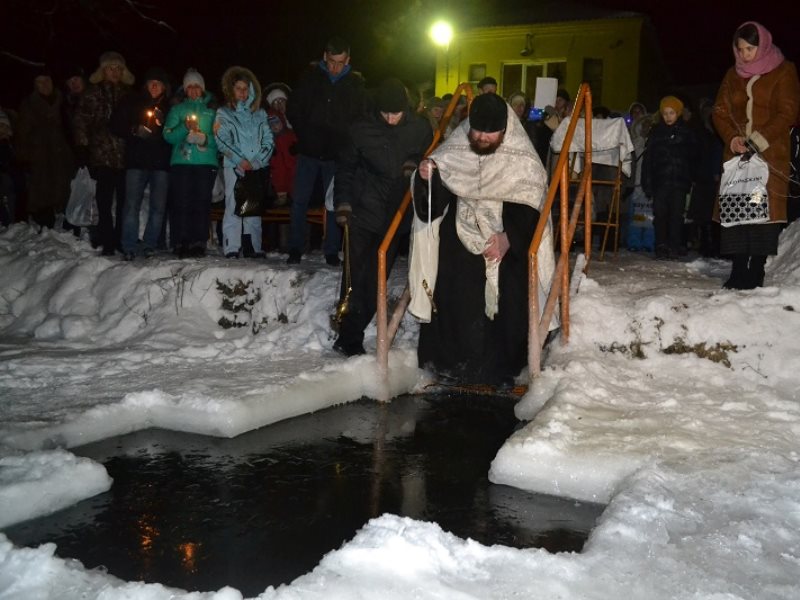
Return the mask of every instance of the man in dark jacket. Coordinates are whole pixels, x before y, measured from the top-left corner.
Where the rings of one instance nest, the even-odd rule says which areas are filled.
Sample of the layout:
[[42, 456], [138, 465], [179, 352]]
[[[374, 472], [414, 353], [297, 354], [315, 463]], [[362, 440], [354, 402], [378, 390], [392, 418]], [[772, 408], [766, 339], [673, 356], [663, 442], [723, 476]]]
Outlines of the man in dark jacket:
[[[306, 214], [317, 177], [322, 176], [322, 189], [327, 190], [335, 170], [335, 164], [341, 140], [345, 138], [348, 127], [358, 118], [364, 114], [366, 102], [363, 81], [360, 75], [351, 70], [349, 44], [336, 36], [327, 43], [322, 59], [308, 70], [290, 95], [286, 114], [298, 137], [298, 159], [292, 204], [288, 263], [299, 263], [305, 246], [306, 236]], [[328, 264], [335, 266], [339, 264], [338, 252], [341, 244], [341, 233], [335, 222], [333, 213], [329, 212], [327, 218], [326, 237], [323, 248]]]
[[[138, 253], [148, 256], [152, 255], [157, 246], [163, 222], [167, 197], [171, 151], [171, 145], [163, 138], [163, 127], [169, 108], [169, 78], [162, 68], [152, 68], [146, 72], [144, 88], [139, 93], [131, 94], [122, 100], [111, 116], [111, 132], [125, 140], [125, 157], [126, 179], [121, 238], [121, 243], [125, 260], [133, 260]], [[143, 239], [143, 248], [138, 249], [139, 217], [145, 189], [149, 185], [150, 190], [148, 217]]]
[[[102, 255], [112, 256], [119, 245], [125, 192], [124, 140], [110, 131], [110, 115], [124, 96], [128, 93], [135, 79], [132, 73], [128, 70], [124, 59], [119, 53], [111, 51], [101, 54], [98, 68], [89, 78], [91, 85], [82, 98], [73, 123], [77, 157], [80, 165], [89, 167], [93, 178], [97, 181], [96, 194], [99, 216], [99, 223], [92, 237], [93, 246], [102, 246]], [[115, 220], [111, 213], [116, 198]]]
[[[347, 144], [342, 148], [337, 163], [334, 190], [337, 223], [349, 227], [349, 262], [342, 277], [342, 297], [347, 293], [349, 269], [351, 291], [348, 300], [348, 309], [343, 318], [334, 349], [348, 356], [364, 353], [363, 342], [365, 329], [376, 312], [377, 276], [377, 251], [399, 206], [408, 187], [409, 177], [432, 142], [433, 134], [428, 121], [410, 112], [409, 100], [404, 85], [398, 79], [387, 79], [377, 91], [375, 112], [356, 122], [350, 129]], [[387, 266], [390, 271], [397, 251], [397, 236], [387, 252]]]

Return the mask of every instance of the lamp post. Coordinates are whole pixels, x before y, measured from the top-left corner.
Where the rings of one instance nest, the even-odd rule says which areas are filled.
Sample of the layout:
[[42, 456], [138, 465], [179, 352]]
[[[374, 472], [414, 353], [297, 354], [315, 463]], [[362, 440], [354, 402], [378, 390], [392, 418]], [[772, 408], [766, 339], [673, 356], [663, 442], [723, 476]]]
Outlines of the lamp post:
[[444, 49], [445, 57], [445, 70], [446, 80], [445, 87], [449, 89], [449, 45], [453, 37], [453, 29], [451, 25], [445, 21], [436, 21], [431, 28], [429, 34], [434, 43], [438, 46]]

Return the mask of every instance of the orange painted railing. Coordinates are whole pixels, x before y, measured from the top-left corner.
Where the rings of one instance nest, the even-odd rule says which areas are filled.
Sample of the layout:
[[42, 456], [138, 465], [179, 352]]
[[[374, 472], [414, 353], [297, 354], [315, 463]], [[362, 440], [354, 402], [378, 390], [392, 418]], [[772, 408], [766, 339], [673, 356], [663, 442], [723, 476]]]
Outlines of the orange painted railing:
[[[567, 343], [569, 336], [569, 252], [583, 205], [584, 211], [584, 251], [586, 268], [591, 258], [592, 168], [592, 105], [591, 90], [585, 82], [580, 87], [573, 109], [571, 118], [557, 163], [552, 175], [547, 197], [529, 249], [529, 319], [528, 364], [531, 379], [538, 375], [541, 369], [541, 354], [559, 298], [562, 342]], [[560, 193], [560, 212], [558, 221], [560, 246], [560, 254], [545, 306], [540, 320], [538, 264], [538, 250], [551, 215], [556, 193]], [[569, 222], [566, 217], [569, 211], [569, 149], [581, 114], [585, 116], [585, 153], [582, 174]]]

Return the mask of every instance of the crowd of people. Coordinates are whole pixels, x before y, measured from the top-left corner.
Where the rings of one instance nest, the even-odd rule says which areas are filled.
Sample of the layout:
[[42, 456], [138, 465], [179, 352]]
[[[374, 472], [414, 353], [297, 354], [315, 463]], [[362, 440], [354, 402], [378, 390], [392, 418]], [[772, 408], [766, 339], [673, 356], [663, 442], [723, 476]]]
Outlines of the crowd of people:
[[[334, 348], [347, 356], [364, 353], [364, 331], [376, 312], [377, 250], [407, 189], [412, 188], [414, 209], [399, 230], [411, 239], [411, 310], [421, 321], [419, 364], [458, 381], [506, 384], [522, 369], [527, 350], [527, 253], [546, 186], [550, 137], [572, 108], [568, 92], [559, 89], [553, 105], [533, 112], [529, 98], [519, 90], [502, 99], [492, 76], [479, 81], [471, 107], [460, 97], [442, 143], [427, 161], [423, 159], [452, 96], [419, 98], [400, 81], [390, 77], [369, 93], [362, 76], [351, 67], [348, 42], [334, 36], [292, 89], [279, 81], [262, 88], [253, 71], [232, 65], [221, 78], [222, 97], [218, 102], [197, 70], [188, 69], [174, 94], [170, 76], [157, 66], [147, 70], [139, 88], [120, 53], [105, 52], [87, 81], [79, 69], [70, 70], [62, 93], [46, 71], [35, 76], [33, 93], [23, 102], [15, 123], [0, 111], [0, 161], [4, 199], [0, 214], [5, 224], [14, 219], [14, 159], [25, 166], [27, 216], [40, 227], [53, 227], [64, 209], [76, 169], [86, 165], [95, 181], [99, 223], [90, 230], [92, 244], [108, 257], [118, 252], [131, 261], [168, 247], [180, 257], [198, 257], [206, 253], [214, 189], [225, 199], [220, 243], [225, 258], [263, 257], [261, 215], [241, 212], [241, 194], [266, 196], [272, 205], [289, 208], [288, 264], [300, 263], [308, 247], [306, 214], [313, 197], [321, 189], [329, 199], [323, 251], [327, 265], [340, 266], [343, 231], [347, 246], [339, 300], [345, 303]], [[654, 116], [639, 102], [632, 103], [626, 116], [634, 148], [634, 171], [625, 186], [629, 194], [639, 190], [652, 201], [655, 258], [672, 259], [686, 254], [686, 218], [695, 223], [693, 240], [704, 253], [732, 256], [733, 266], [726, 288], [747, 289], [763, 285], [765, 257], [776, 252], [778, 233], [787, 220], [790, 173], [790, 129], [797, 124], [800, 94], [796, 68], [783, 57], [763, 25], [747, 21], [733, 36], [734, 67], [726, 74], [715, 101], [702, 101], [695, 112], [678, 94], [663, 97]], [[718, 193], [723, 160], [757, 153], [769, 163], [768, 218], [760, 223], [719, 223]], [[540, 259], [542, 294], [547, 292], [552, 255]], [[139, 212], [148, 188], [149, 208], [142, 236]], [[390, 270], [401, 242], [397, 235], [386, 259]], [[607, 108], [596, 106], [593, 118], [615, 117]]]

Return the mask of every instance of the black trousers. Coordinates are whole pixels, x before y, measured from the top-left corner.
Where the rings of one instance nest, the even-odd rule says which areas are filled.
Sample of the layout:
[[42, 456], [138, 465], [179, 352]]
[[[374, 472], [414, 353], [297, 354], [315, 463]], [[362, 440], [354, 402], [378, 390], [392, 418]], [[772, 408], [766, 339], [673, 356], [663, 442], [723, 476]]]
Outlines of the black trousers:
[[[363, 344], [364, 331], [376, 313], [377, 299], [377, 253], [385, 234], [374, 233], [351, 225], [349, 233], [349, 260], [352, 290], [348, 302], [348, 310], [342, 321], [337, 342], [343, 346]], [[398, 235], [394, 239], [387, 251], [387, 278], [396, 259], [399, 242]], [[347, 261], [344, 261], [340, 299], [345, 296], [347, 289]]]
[[[102, 246], [105, 252], [112, 253], [120, 246], [126, 183], [126, 170], [102, 166], [92, 168], [91, 173], [96, 182], [96, 198], [98, 207], [99, 221], [94, 233], [93, 242], [95, 246]], [[116, 204], [113, 210], [114, 204], [116, 194]]]
[[682, 244], [682, 231], [684, 220], [684, 213], [686, 190], [672, 187], [662, 187], [654, 190], [653, 198], [654, 228], [656, 248], [665, 247], [673, 252], [677, 253]]
[[173, 248], [184, 247], [200, 247], [205, 248], [209, 233], [212, 194], [217, 172], [216, 167], [199, 165], [172, 165], [170, 184], [173, 193], [171, 197], [173, 201], [172, 205], [170, 240]]

